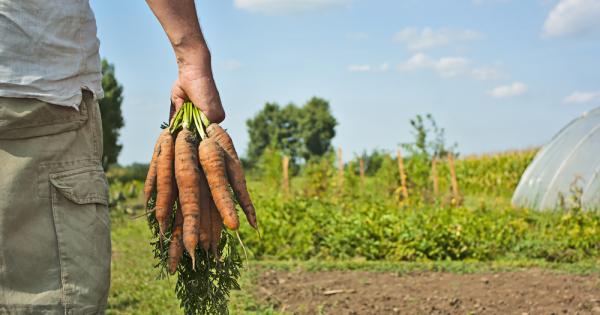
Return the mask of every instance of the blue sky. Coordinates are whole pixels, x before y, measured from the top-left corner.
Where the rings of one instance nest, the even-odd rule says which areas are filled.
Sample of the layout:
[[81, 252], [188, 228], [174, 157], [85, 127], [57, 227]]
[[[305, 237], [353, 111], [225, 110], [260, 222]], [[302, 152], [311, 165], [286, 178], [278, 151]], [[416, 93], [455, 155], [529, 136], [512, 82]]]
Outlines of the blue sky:
[[[202, 27], [212, 52], [215, 76], [228, 117], [223, 124], [231, 133], [239, 151], [245, 152], [248, 139], [245, 122], [268, 102], [301, 104], [314, 95], [328, 99], [339, 124], [334, 144], [343, 148], [346, 158], [374, 148], [393, 150], [398, 144], [412, 140], [409, 119], [417, 114], [431, 113], [446, 130], [449, 142], [457, 142], [459, 151], [464, 154], [493, 152], [545, 144], [564, 124], [600, 103], [600, 0], [464, 0], [460, 1], [394, 0], [206, 0], [197, 2]], [[161, 122], [167, 119], [170, 87], [177, 73], [174, 55], [165, 35], [144, 1], [109, 1], [91, 0], [96, 16], [102, 56], [115, 64], [117, 79], [125, 86], [123, 110], [126, 123], [121, 138], [124, 147], [119, 160], [123, 164], [148, 161]]]

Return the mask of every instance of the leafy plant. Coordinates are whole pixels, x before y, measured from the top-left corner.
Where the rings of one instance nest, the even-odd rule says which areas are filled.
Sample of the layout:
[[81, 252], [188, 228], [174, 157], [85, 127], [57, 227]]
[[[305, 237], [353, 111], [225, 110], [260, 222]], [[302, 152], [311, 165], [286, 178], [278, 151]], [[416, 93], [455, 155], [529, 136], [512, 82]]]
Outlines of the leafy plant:
[[[242, 261], [235, 245], [235, 239], [227, 230], [223, 230], [217, 256], [205, 251], [199, 246], [195, 251], [196, 269], [192, 269], [192, 260], [188, 253], [184, 253], [177, 270], [176, 294], [186, 315], [199, 314], [227, 314], [230, 291], [240, 289], [238, 282]], [[152, 232], [153, 238], [150, 243], [153, 248], [154, 257], [157, 261], [155, 267], [159, 270], [158, 278], [163, 279], [167, 277], [168, 251], [172, 231], [166, 231], [164, 238], [160, 236], [159, 225], [153, 212], [149, 212], [148, 217], [148, 223]], [[148, 204], [151, 209], [154, 205], [154, 201], [152, 198]]]

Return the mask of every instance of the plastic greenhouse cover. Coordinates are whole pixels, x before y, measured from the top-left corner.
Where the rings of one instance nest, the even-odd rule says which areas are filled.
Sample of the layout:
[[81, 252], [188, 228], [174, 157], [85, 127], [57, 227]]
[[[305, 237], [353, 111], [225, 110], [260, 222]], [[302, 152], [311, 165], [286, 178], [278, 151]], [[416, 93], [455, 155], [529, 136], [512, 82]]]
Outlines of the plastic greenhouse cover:
[[512, 200], [514, 205], [533, 209], [544, 210], [554, 209], [560, 206], [561, 201], [572, 199], [575, 190], [579, 190], [579, 197], [585, 209], [600, 209], [600, 108], [596, 108], [576, 119], [563, 128], [552, 140], [541, 149], [524, 173], [517, 187]]

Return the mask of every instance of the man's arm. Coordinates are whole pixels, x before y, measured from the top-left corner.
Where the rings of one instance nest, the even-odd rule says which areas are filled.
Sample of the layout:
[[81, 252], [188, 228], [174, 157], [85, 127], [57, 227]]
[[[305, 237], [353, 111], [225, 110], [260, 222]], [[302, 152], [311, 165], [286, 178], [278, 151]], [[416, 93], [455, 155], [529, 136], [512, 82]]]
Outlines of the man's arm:
[[194, 0], [179, 0], [175, 1], [163, 0], [145, 0], [158, 19], [166, 33], [175, 51], [179, 72], [178, 78], [173, 87], [171, 99], [177, 109], [186, 101], [190, 100], [203, 111], [212, 122], [220, 122], [224, 120], [225, 115], [217, 88], [213, 78], [210, 53], [203, 36], [198, 20]]

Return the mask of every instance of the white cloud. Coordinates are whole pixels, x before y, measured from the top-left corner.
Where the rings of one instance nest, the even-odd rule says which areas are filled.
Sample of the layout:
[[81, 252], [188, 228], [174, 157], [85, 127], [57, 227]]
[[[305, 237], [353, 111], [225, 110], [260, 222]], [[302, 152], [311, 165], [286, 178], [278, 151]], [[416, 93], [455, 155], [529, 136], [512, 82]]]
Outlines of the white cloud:
[[241, 64], [238, 60], [232, 59], [231, 60], [227, 60], [223, 62], [223, 66], [226, 70], [233, 71], [238, 69], [241, 68], [242, 65]]
[[399, 69], [402, 70], [413, 70], [421, 68], [427, 68], [432, 66], [433, 62], [428, 56], [422, 53], [416, 53], [409, 59], [405, 62], [399, 65]]
[[369, 72], [373, 69], [372, 68], [370, 65], [366, 64], [354, 64], [349, 66], [348, 67], [348, 71], [353, 72]]
[[489, 95], [496, 98], [505, 98], [517, 96], [524, 94], [528, 90], [527, 86], [523, 83], [519, 82], [515, 82], [509, 85], [499, 86], [489, 91]]
[[434, 65], [434, 67], [442, 76], [449, 77], [455, 76], [460, 74], [464, 72], [469, 62], [466, 58], [460, 57], [443, 57], [438, 60]]
[[554, 37], [561, 36], [576, 36], [600, 31], [600, 1], [596, 0], [561, 0], [552, 10], [546, 20], [543, 29], [546, 36]]
[[271, 13], [286, 13], [316, 10], [330, 7], [343, 6], [349, 4], [353, 0], [234, 0], [234, 4], [236, 8], [252, 12]]
[[590, 92], [575, 91], [564, 99], [564, 102], [569, 103], [585, 103], [590, 102], [596, 100], [600, 100], [600, 91]]
[[394, 41], [403, 43], [411, 50], [421, 50], [448, 45], [459, 42], [463, 42], [475, 40], [483, 38], [483, 35], [477, 31], [466, 29], [452, 29], [446, 28], [434, 29], [427, 27], [420, 29], [412, 27], [403, 29], [394, 35]]
[[422, 69], [428, 69], [433, 70], [443, 77], [453, 77], [461, 74], [465, 72], [469, 64], [469, 60], [462, 57], [444, 57], [437, 59], [433, 59], [422, 53], [416, 53], [405, 62], [399, 65], [398, 69], [402, 71], [408, 71]]
[[386, 62], [382, 63], [379, 67], [379, 70], [383, 72], [384, 72], [388, 71], [390, 66], [388, 62]]
[[490, 80], [496, 80], [505, 79], [508, 77], [505, 73], [498, 69], [494, 67], [490, 67], [486, 66], [485, 67], [481, 67], [475, 68], [471, 70], [471, 75], [477, 80], [485, 81]]

